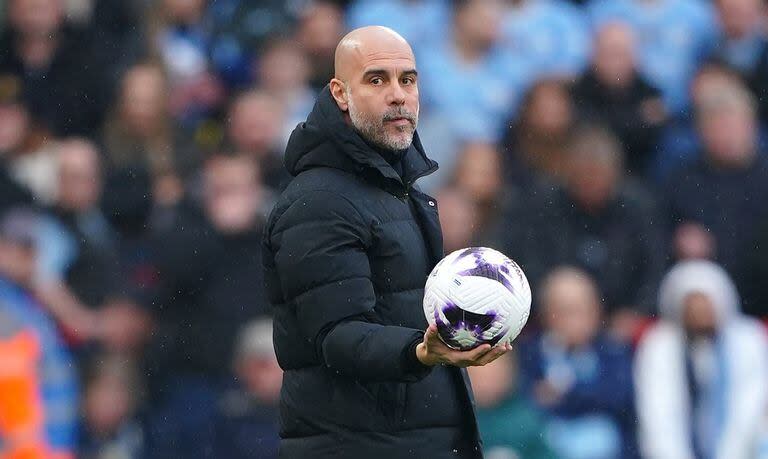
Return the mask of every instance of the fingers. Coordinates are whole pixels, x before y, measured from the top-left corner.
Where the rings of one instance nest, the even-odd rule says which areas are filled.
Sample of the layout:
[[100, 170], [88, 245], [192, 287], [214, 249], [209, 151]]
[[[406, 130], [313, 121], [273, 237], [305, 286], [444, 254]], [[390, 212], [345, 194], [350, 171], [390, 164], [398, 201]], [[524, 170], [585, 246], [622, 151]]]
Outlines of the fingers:
[[478, 360], [491, 351], [492, 347], [488, 344], [484, 344], [482, 345], [470, 350], [461, 352], [460, 350], [462, 360], [464, 360], [470, 363]]
[[430, 340], [439, 339], [437, 328], [438, 327], [434, 324], [430, 324], [425, 332], [425, 340]]
[[509, 351], [510, 348], [508, 343], [498, 345], [484, 355], [473, 364], [476, 366], [483, 366], [494, 361]]

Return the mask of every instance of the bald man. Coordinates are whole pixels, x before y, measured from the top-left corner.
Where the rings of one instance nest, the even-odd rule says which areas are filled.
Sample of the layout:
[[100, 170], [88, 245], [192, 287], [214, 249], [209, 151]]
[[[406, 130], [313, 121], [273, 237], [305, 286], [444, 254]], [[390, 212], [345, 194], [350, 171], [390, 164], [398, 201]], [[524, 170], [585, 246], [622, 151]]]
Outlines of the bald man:
[[285, 370], [281, 398], [281, 458], [482, 458], [468, 379], [463, 367], [487, 364], [507, 351], [507, 346], [483, 347], [461, 353], [444, 346], [423, 316], [422, 299], [427, 275], [444, 254], [436, 202], [413, 185], [417, 179], [435, 171], [438, 165], [427, 157], [416, 133], [419, 110], [418, 76], [413, 52], [405, 39], [385, 27], [367, 27], [352, 31], [340, 41], [335, 54], [335, 76], [321, 93], [311, 114], [293, 133], [286, 149], [285, 164], [293, 178], [270, 215], [266, 230], [264, 257], [268, 293], [274, 308], [274, 341], [279, 364]]

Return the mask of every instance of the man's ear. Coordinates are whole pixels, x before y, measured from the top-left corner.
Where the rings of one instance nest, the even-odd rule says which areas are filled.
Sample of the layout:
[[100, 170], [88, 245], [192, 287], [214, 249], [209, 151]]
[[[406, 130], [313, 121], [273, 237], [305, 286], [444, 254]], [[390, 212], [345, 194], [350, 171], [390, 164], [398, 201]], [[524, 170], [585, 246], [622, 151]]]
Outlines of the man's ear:
[[330, 82], [330, 89], [331, 93], [337, 104], [340, 109], [344, 112], [348, 111], [348, 104], [347, 93], [345, 90], [345, 83], [337, 78], [333, 78]]

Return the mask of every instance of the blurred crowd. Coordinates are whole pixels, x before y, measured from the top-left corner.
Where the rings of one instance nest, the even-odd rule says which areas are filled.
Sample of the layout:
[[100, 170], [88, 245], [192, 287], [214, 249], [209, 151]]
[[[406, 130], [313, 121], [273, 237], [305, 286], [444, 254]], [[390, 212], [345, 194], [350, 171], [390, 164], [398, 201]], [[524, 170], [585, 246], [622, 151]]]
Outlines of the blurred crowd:
[[281, 371], [275, 360], [261, 265], [261, 227], [274, 199], [290, 179], [280, 157], [293, 127], [303, 120], [332, 75], [334, 47], [348, 29], [373, 23], [392, 27], [412, 43], [417, 59], [421, 105], [419, 132], [426, 149], [442, 169], [419, 182], [439, 203], [446, 252], [475, 244], [497, 248], [520, 263], [534, 288], [534, 314], [513, 355], [471, 372], [488, 459], [768, 458], [768, 341], [762, 321], [768, 313], [768, 5], [759, 0], [5, 0], [0, 9], [0, 458], [275, 458]]

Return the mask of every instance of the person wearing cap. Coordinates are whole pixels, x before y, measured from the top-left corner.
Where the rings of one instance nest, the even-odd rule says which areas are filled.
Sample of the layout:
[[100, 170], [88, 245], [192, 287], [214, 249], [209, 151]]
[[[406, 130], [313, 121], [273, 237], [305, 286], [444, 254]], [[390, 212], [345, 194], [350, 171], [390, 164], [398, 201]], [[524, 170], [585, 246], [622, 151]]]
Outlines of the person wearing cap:
[[639, 429], [639, 442], [642, 456], [656, 458], [688, 458], [739, 459], [754, 458], [761, 425], [768, 406], [768, 340], [764, 327], [755, 320], [741, 315], [739, 295], [733, 282], [722, 267], [710, 261], [698, 260], [681, 262], [668, 272], [661, 284], [658, 300], [661, 320], [648, 331], [639, 343], [636, 355], [634, 373]]

